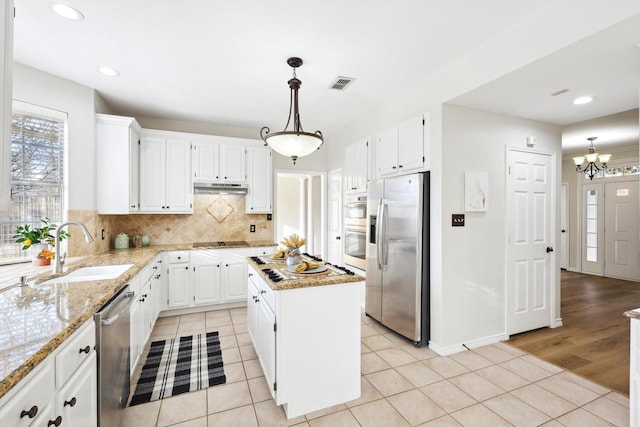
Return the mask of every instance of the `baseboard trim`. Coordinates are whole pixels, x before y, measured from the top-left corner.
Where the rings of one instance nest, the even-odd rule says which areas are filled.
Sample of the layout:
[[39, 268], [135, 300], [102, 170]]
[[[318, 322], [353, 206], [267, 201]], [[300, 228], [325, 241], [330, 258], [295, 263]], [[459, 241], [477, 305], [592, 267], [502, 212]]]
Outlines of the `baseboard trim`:
[[558, 318], [554, 320], [550, 326], [550, 328], [555, 328], [562, 327], [563, 325], [563, 323], [562, 318]]
[[429, 342], [429, 348], [441, 356], [445, 356], [453, 354], [494, 343], [508, 340], [509, 336], [505, 333], [501, 333], [494, 335], [480, 338], [465, 342], [444, 347], [437, 344], [432, 341]]
[[205, 305], [194, 307], [171, 309], [164, 309], [160, 312], [158, 317], [166, 317], [170, 316], [190, 314], [209, 311], [220, 310], [234, 308], [245, 307], [247, 306], [246, 301], [237, 301], [239, 302], [223, 303], [219, 304]]

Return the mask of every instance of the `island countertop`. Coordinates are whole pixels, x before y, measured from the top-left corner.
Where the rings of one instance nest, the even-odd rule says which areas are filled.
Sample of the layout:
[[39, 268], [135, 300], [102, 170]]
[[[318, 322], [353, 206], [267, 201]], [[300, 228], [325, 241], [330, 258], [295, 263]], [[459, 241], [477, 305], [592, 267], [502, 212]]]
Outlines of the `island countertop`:
[[[275, 242], [257, 241], [241, 245], [218, 246], [215, 241], [210, 245], [179, 244], [151, 246], [121, 250], [113, 250], [84, 258], [69, 266], [69, 270], [62, 274], [44, 273], [30, 279], [27, 286], [21, 287], [16, 284], [0, 291], [0, 399], [69, 337], [133, 279], [158, 254], [165, 251], [214, 249], [275, 246]], [[134, 264], [117, 279], [41, 285], [44, 281], [86, 266], [115, 265], [118, 264]]]
[[[358, 282], [365, 281], [365, 278], [352, 272], [346, 268], [325, 263], [327, 270], [320, 273], [299, 273], [291, 272], [286, 269], [286, 261], [272, 258], [265, 256], [247, 258], [249, 263], [261, 276], [270, 287], [276, 291], [317, 286], [334, 285], [345, 283]], [[270, 272], [280, 278], [280, 281], [273, 280], [268, 273]], [[307, 259], [304, 255], [302, 259]]]

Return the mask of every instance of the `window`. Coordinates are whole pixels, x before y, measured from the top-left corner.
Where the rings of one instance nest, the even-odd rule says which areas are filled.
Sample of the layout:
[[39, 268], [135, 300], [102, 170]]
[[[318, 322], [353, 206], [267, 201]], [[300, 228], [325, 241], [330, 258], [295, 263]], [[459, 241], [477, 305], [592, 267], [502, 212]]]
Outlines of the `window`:
[[64, 208], [64, 150], [66, 134], [66, 114], [57, 111], [22, 103], [14, 102], [11, 136], [11, 174], [10, 178], [11, 196], [9, 215], [0, 219], [0, 263], [30, 258], [30, 254], [22, 250], [20, 245], [14, 242], [13, 236], [18, 225], [27, 224], [37, 227], [41, 226], [41, 218], [47, 217], [56, 224], [62, 223]]
[[598, 262], [598, 240], [597, 236], [598, 224], [597, 210], [598, 196], [596, 190], [587, 190], [586, 193], [586, 237], [585, 241], [586, 255], [586, 260], [590, 262]]

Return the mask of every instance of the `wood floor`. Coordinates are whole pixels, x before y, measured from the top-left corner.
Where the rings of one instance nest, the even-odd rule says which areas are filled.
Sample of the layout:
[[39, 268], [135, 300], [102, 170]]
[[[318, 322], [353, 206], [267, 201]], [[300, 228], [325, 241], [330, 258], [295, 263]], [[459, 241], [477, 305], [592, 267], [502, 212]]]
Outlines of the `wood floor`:
[[507, 343], [549, 362], [615, 391], [629, 395], [629, 346], [630, 320], [622, 314], [626, 311], [640, 307], [640, 282], [635, 282], [563, 271], [561, 278], [561, 315], [564, 325], [559, 328], [544, 328], [511, 336]]

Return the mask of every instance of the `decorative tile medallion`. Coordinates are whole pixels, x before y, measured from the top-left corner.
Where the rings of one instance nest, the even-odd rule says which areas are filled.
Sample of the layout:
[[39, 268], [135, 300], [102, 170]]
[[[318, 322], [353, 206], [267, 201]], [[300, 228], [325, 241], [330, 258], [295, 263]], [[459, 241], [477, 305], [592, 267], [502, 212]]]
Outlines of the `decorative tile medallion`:
[[207, 208], [206, 210], [218, 223], [222, 223], [234, 212], [234, 208], [221, 196], [217, 196], [213, 201]]

